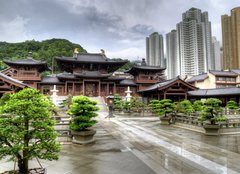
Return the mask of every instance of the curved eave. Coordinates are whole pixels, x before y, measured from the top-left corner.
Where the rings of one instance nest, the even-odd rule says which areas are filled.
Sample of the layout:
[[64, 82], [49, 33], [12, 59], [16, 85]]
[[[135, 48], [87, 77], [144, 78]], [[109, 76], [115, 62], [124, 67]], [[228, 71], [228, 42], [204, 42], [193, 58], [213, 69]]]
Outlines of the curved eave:
[[163, 71], [167, 69], [165, 68], [156, 67], [156, 68], [148, 66], [133, 66], [132, 68], [124, 72], [126, 73], [130, 73], [131, 74], [139, 71], [139, 70], [154, 71]]
[[58, 73], [57, 78], [61, 80], [61, 79], [64, 80], [76, 80], [77, 79], [73, 74], [71, 75], [65, 75], [59, 74]]
[[42, 67], [38, 69], [42, 72], [45, 71], [51, 71], [51, 70], [48, 66], [46, 62], [38, 62], [34, 63], [20, 62], [16, 62], [7, 60], [3, 60], [4, 63], [11, 67], [21, 66], [25, 66], [38, 67], [36, 66], [40, 67]]
[[98, 61], [84, 60], [80, 60], [73, 58], [69, 57], [71, 58], [69, 58], [55, 57], [56, 62], [57, 61], [69, 62], [76, 63], [81, 63], [79, 64], [84, 63], [90, 64], [88, 63], [93, 63], [100, 64], [98, 63], [103, 64], [125, 64], [129, 61], [128, 60], [124, 60], [118, 61], [108, 60], [108, 59], [104, 61]]
[[111, 76], [112, 74], [111, 73], [107, 74], [103, 74], [95, 75], [86, 74], [74, 73], [75, 76], [79, 78], [107, 78]]

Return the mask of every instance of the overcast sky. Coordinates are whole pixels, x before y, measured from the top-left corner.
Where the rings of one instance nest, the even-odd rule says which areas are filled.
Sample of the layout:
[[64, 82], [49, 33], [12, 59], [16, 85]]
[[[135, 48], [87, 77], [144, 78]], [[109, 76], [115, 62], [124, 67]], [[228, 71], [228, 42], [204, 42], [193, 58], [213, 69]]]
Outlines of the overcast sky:
[[27, 40], [42, 40], [54, 38], [64, 38], [81, 45], [89, 52], [99, 52], [102, 47], [108, 57], [119, 57], [131, 59], [140, 59], [145, 56], [145, 37], [156, 31], [164, 35], [170, 31], [176, 28], [176, 24], [181, 21], [181, 14], [193, 6], [209, 13], [209, 18], [212, 23], [212, 35], [217, 37], [221, 42], [221, 15], [226, 14], [230, 15], [230, 10], [235, 7], [240, 6], [240, 0], [0, 0], [0, 41], [15, 42], [19, 42]]

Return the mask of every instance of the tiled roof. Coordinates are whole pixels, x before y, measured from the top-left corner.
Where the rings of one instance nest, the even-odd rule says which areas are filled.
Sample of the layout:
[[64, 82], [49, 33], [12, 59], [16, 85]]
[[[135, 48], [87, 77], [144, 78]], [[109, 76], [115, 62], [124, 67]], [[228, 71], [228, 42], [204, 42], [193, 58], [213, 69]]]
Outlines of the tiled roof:
[[193, 82], [198, 81], [202, 81], [206, 79], [207, 77], [208, 79], [208, 77], [207, 73], [203, 73], [205, 74], [196, 75], [192, 77], [191, 78], [186, 80], [186, 82], [190, 83]]
[[59, 57], [55, 57], [56, 60], [60, 60], [76, 62], [84, 62], [89, 63], [93, 62], [98, 63], [127, 63], [128, 61], [129, 60], [115, 59], [110, 59], [105, 56], [105, 55], [98, 53], [80, 53], [75, 57], [64, 57], [66, 56]]
[[158, 83], [155, 84], [150, 86], [145, 89], [139, 91], [139, 92], [150, 91], [158, 89], [157, 88], [165, 86], [170, 84], [179, 79], [179, 77], [175, 78], [173, 78], [173, 79]]
[[15, 83], [22, 86], [23, 87], [29, 87], [29, 86], [21, 81], [17, 80], [6, 75], [2, 73], [0, 73], [0, 77], [7, 80]]
[[149, 66], [145, 65], [147, 66], [139, 65], [135, 64], [132, 68], [126, 71], [126, 73], [130, 73], [130, 75], [132, 71], [137, 70], [146, 70], [161, 71], [166, 69], [166, 68], [158, 66]]
[[238, 75], [236, 73], [229, 71], [221, 71], [213, 70], [209, 70], [209, 74], [210, 73], [216, 76], [232, 76], [236, 77]]
[[111, 73], [103, 74], [101, 72], [97, 71], [83, 71], [79, 73], [75, 73], [73, 74], [77, 77], [85, 77], [94, 78], [92, 77], [96, 78], [94, 77], [101, 78], [108, 77], [112, 75]]
[[40, 83], [47, 84], [57, 84], [64, 83], [62, 82], [58, 79], [56, 75], [53, 76], [52, 74], [51, 76], [47, 76], [43, 77]]
[[136, 84], [133, 80], [129, 79], [125, 79], [121, 81], [120, 80], [120, 85], [127, 86], [136, 86]]
[[232, 69], [229, 71], [231, 71], [237, 74], [240, 74], [240, 69]]
[[240, 88], [235, 87], [233, 88], [224, 88], [208, 89], [200, 89], [193, 91], [189, 91], [188, 94], [190, 96], [211, 96], [215, 97], [213, 96], [229, 95], [240, 95]]
[[73, 75], [75, 74], [64, 72], [63, 73], [57, 74], [58, 79], [59, 78], [70, 79], [75, 79], [77, 78]]

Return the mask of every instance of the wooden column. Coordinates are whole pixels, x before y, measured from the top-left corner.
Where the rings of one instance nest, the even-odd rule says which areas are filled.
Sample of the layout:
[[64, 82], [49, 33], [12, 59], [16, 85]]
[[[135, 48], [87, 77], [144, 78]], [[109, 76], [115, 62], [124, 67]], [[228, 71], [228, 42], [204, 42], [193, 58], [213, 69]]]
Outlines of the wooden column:
[[75, 93], [75, 83], [73, 81], [72, 86], [72, 94], [74, 97]]
[[98, 90], [98, 96], [101, 96], [101, 81], [99, 81]]
[[84, 97], [85, 95], [85, 81], [83, 79], [82, 87]]
[[65, 95], [69, 95], [67, 93], [67, 80], [65, 83], [65, 93], [64, 91]]
[[166, 99], [166, 90], [164, 90], [164, 99]]
[[107, 91], [106, 96], [110, 95], [109, 94], [109, 81], [107, 84]]

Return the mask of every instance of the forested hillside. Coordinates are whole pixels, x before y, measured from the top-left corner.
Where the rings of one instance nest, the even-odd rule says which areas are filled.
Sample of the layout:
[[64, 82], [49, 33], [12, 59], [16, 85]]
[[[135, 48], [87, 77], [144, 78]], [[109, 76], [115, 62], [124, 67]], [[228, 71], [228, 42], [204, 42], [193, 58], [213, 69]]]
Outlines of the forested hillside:
[[[28, 52], [32, 52], [33, 58], [39, 60], [44, 60], [49, 64], [47, 65], [51, 66], [52, 58], [56, 56], [72, 56], [74, 48], [78, 48], [79, 52], [87, 52], [86, 50], [81, 47], [81, 45], [73, 43], [65, 39], [51, 39], [49, 40], [45, 40], [40, 42], [38, 41], [32, 40], [18, 43], [14, 43], [0, 42], [0, 62], [4, 59], [9, 59], [13, 60], [15, 59], [26, 58], [28, 54]], [[1, 69], [2, 69], [6, 66], [2, 62], [1, 65]]]

